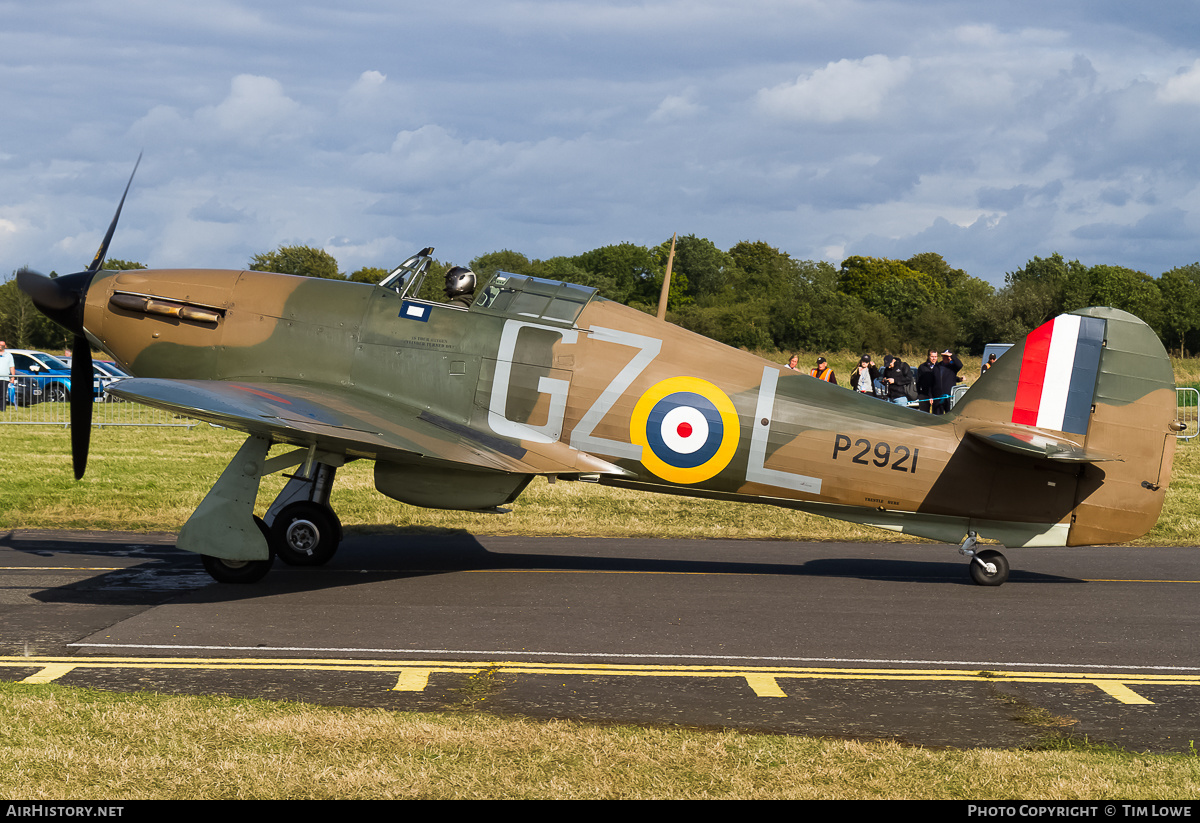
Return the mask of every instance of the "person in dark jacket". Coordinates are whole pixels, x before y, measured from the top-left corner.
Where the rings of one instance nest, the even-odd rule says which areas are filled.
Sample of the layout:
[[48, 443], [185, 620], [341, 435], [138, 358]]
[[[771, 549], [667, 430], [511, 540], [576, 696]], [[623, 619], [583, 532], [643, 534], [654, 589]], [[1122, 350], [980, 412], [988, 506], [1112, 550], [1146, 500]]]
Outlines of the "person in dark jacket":
[[950, 411], [951, 407], [950, 395], [956, 383], [960, 381], [958, 374], [962, 367], [961, 361], [948, 349], [943, 351], [937, 364], [933, 371], [935, 399], [932, 404], [932, 414], [944, 414]]
[[915, 382], [919, 403], [919, 409], [924, 412], [931, 412], [931, 398], [935, 397], [934, 370], [938, 362], [938, 352], [934, 349], [930, 349], [927, 354], [927, 360], [921, 363], [916, 370]]
[[886, 391], [886, 399], [891, 403], [907, 407], [909, 402], [907, 395], [908, 388], [913, 383], [913, 377], [910, 367], [900, 359], [888, 354], [884, 359], [884, 370], [879, 374]]

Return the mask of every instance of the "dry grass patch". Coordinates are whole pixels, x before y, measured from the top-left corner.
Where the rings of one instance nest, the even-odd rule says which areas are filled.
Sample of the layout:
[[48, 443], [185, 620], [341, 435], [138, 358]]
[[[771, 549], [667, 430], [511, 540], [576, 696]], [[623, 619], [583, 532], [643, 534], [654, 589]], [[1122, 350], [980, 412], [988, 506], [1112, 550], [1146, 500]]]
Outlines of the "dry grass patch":
[[[0, 426], [0, 527], [177, 532], [206, 494], [244, 438], [238, 433], [205, 425], [189, 429], [107, 428], [94, 432], [91, 460], [83, 481], [74, 481], [70, 466], [68, 432], [60, 427]], [[354, 461], [339, 471], [331, 503], [350, 531], [403, 530], [409, 532], [463, 531], [475, 534], [559, 536], [713, 538], [856, 542], [903, 542], [919, 539], [770, 506], [699, 499], [618, 489], [584, 483], [535, 479], [506, 515], [431, 510], [401, 504], [375, 492], [371, 463]], [[1171, 486], [1160, 522], [1136, 545], [1192, 545], [1200, 528], [1200, 513], [1194, 502], [1200, 492], [1200, 443], [1181, 443], [1177, 450]], [[264, 478], [257, 508], [261, 514], [286, 481], [279, 474]]]
[[[104, 427], [93, 431], [91, 457], [86, 478], [76, 483], [70, 469], [69, 431], [61, 427], [0, 425], [0, 528], [104, 529], [177, 532], [205, 495], [244, 439], [242, 434], [201, 424], [191, 428]], [[352, 530], [463, 531], [475, 534], [568, 535], [613, 537], [736, 538], [811, 541], [907, 541], [919, 539], [779, 508], [631, 491], [581, 483], [534, 480], [506, 516], [422, 509], [390, 500], [375, 491], [371, 463], [359, 461], [340, 469], [332, 501], [345, 526]], [[1142, 545], [1191, 545], [1200, 526], [1200, 513], [1194, 503], [1200, 491], [1200, 443], [1182, 442], [1177, 450], [1172, 484], [1157, 528], [1136, 543]], [[1200, 359], [1174, 360], [1177, 382], [1200, 382]], [[286, 481], [278, 474], [263, 479], [258, 508], [261, 513]], [[828, 354], [835, 367], [857, 361], [856, 353]], [[978, 374], [978, 359], [964, 362], [964, 373]]]
[[[0, 475], [0, 528], [46, 528], [176, 532], [196, 508], [245, 438], [239, 433], [204, 425], [189, 429], [107, 428], [94, 432], [87, 474], [80, 482], [72, 478], [68, 432], [60, 427], [0, 426], [0, 453], [5, 454]], [[331, 502], [346, 527], [365, 531], [396, 528], [413, 531], [461, 530], [476, 534], [566, 535], [622, 537], [716, 537], [801, 540], [878, 540], [882, 532], [774, 507], [661, 495], [562, 481], [552, 484], [538, 477], [505, 515], [423, 509], [393, 501], [374, 491], [373, 464], [360, 460], [340, 469]], [[263, 478], [257, 510], [262, 513], [286, 481], [278, 474]], [[286, 451], [277, 445], [271, 455]]]
[[480, 714], [425, 715], [218, 698], [112, 694], [60, 687], [0, 684], [0, 754], [7, 766], [0, 773], [0, 795], [15, 799], [291, 798], [300, 799], [498, 798], [859, 799], [912, 798], [963, 799], [1191, 799], [1200, 791], [1200, 759], [1177, 755], [1150, 756], [1090, 748], [1032, 752], [931, 750], [884, 742], [837, 741], [720, 731], [592, 725], [578, 722], [495, 718]]

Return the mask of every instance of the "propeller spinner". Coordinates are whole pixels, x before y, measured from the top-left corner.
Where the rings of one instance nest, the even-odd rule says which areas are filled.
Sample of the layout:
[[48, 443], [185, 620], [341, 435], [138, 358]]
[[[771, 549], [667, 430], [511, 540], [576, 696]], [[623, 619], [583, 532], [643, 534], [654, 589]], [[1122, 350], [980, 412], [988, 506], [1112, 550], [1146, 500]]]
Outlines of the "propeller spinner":
[[93, 369], [90, 344], [83, 325], [86, 293], [96, 273], [103, 265], [127, 195], [141, 158], [140, 154], [106, 234], [93, 260], [86, 270], [53, 279], [26, 267], [16, 273], [18, 287], [27, 294], [42, 313], [73, 334], [71, 369], [70, 423], [73, 466], [76, 480], [81, 479], [85, 471], [90, 442], [93, 400], [91, 389], [93, 381]]

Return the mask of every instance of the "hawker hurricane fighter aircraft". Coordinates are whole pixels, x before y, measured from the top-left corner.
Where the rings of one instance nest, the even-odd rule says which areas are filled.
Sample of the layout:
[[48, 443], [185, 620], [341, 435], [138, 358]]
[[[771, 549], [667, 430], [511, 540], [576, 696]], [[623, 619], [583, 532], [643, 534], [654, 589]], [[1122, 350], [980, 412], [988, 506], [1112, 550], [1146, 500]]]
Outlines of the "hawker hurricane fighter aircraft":
[[[1086, 308], [1049, 321], [1000, 359], [945, 416], [927, 415], [799, 374], [601, 297], [591, 288], [500, 271], [469, 293], [470, 272], [452, 271], [455, 301], [422, 292], [432, 248], [410, 258], [378, 285], [251, 271], [189, 270], [108, 271], [101, 268], [121, 207], [88, 270], [52, 279], [25, 269], [18, 282], [43, 312], [76, 335], [74, 368], [91, 380], [90, 348], [102, 349], [133, 375], [109, 389], [120, 397], [247, 433], [247, 439], [178, 536], [178, 547], [202, 554], [206, 568], [219, 582], [254, 582], [267, 572], [276, 556], [291, 564], [318, 565], [331, 559], [342, 530], [329, 501], [337, 469], [352, 460], [372, 460], [377, 491], [407, 504], [446, 509], [501, 512], [537, 475], [658, 492], [780, 506], [958, 544], [977, 583], [998, 586], [1008, 577], [1008, 560], [995, 548], [976, 550], [977, 538], [1012, 547], [1048, 547], [1116, 543], [1139, 537], [1155, 524], [1166, 494], [1178, 428], [1172, 367], [1156, 335], [1135, 316], [1109, 308]], [[77, 392], [71, 403], [75, 474], [81, 477], [87, 454], [92, 398]], [[253, 513], [261, 477], [287, 469], [292, 478], [261, 519]], [[268, 458], [273, 443], [295, 448]]]

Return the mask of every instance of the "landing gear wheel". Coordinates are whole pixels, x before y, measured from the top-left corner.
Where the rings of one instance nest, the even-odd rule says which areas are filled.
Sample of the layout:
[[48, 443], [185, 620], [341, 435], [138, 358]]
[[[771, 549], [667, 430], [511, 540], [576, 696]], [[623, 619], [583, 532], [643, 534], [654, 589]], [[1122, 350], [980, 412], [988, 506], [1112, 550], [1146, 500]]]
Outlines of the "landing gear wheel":
[[327, 507], [313, 502], [299, 501], [286, 506], [275, 518], [271, 530], [271, 541], [279, 558], [289, 565], [312, 566], [322, 565], [331, 559], [339, 546], [342, 534], [341, 524], [333, 511]]
[[[272, 567], [276, 553], [272, 550], [267, 560], [249, 561], [233, 560], [205, 555], [200, 556], [206, 570], [217, 582], [233, 584], [248, 584], [260, 581]], [[269, 546], [271, 542], [268, 528], [262, 518], [254, 516], [255, 523], [266, 538]]]
[[975, 554], [970, 563], [970, 573], [975, 583], [984, 586], [1000, 586], [1008, 579], [1010, 567], [1006, 558], [1002, 553], [992, 550], [984, 550]]

